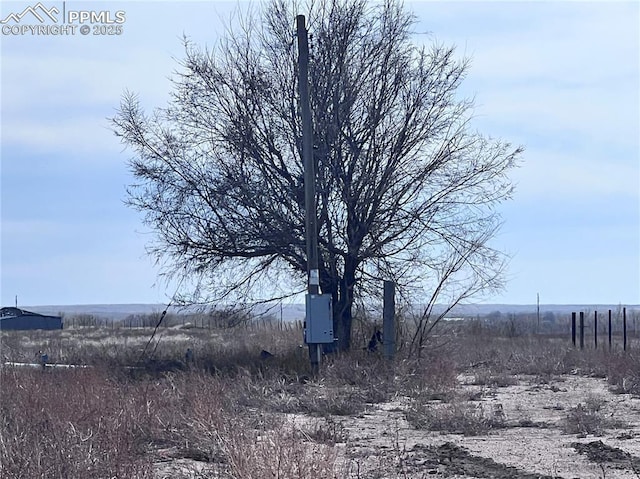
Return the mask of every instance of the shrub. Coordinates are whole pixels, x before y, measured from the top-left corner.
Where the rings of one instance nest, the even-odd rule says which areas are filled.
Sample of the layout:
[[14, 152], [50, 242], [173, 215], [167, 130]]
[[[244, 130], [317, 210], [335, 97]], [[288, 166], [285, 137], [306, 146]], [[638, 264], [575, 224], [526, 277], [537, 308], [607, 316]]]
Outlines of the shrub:
[[145, 440], [152, 425], [144, 403], [139, 396], [122, 394], [121, 386], [108, 382], [100, 372], [94, 370], [66, 371], [62, 374], [2, 369], [0, 373], [2, 387], [0, 391], [0, 476], [7, 478], [41, 477], [70, 478], [92, 477], [139, 478], [152, 477], [151, 465], [143, 454]]
[[612, 390], [618, 393], [640, 395], [640, 354], [636, 351], [630, 351], [625, 353], [611, 354], [607, 359], [606, 365], [608, 382], [612, 386]]
[[585, 436], [589, 434], [596, 435], [600, 435], [604, 433], [605, 429], [613, 427], [624, 427], [623, 423], [605, 416], [602, 411], [602, 407], [605, 405], [605, 401], [592, 395], [586, 399], [584, 403], [580, 403], [575, 407], [570, 409], [567, 415], [561, 422], [561, 428], [564, 433], [569, 434], [576, 434], [580, 436]]
[[506, 427], [501, 405], [497, 407], [490, 413], [486, 413], [482, 403], [471, 403], [456, 401], [450, 403], [440, 404], [415, 398], [410, 405], [405, 414], [407, 420], [414, 428], [434, 431], [438, 431], [468, 435], [480, 435], [487, 434], [493, 429]]
[[337, 421], [330, 416], [315, 421], [301, 429], [303, 436], [307, 439], [323, 444], [334, 445], [338, 443], [346, 443], [349, 439], [349, 434], [342, 422]]
[[562, 422], [561, 427], [562, 431], [567, 434], [573, 434], [584, 435], [591, 434], [598, 435], [603, 433], [605, 428], [605, 421], [603, 417], [599, 412], [599, 408], [596, 409], [586, 404], [579, 403], [576, 407], [572, 408]]

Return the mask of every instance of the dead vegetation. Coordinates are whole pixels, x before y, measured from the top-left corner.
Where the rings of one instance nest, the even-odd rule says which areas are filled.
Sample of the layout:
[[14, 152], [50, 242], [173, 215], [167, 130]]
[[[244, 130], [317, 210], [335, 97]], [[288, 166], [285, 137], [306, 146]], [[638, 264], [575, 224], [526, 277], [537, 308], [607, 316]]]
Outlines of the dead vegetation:
[[[551, 338], [532, 335], [510, 337], [484, 330], [483, 335], [473, 334], [460, 325], [433, 340], [419, 360], [401, 355], [394, 362], [361, 350], [326, 358], [319, 376], [311, 376], [306, 350], [300, 346], [300, 331], [279, 328], [245, 329], [232, 328], [196, 329], [169, 328], [161, 332], [150, 353], [143, 353], [150, 329], [102, 329], [94, 327], [59, 331], [2, 333], [1, 351], [5, 361], [30, 361], [37, 350], [47, 350], [52, 362], [68, 362], [92, 366], [75, 369], [3, 367], [0, 371], [0, 476], [8, 478], [38, 477], [197, 478], [301, 478], [426, 477], [428, 470], [407, 465], [420, 453], [438, 458], [440, 448], [399, 444], [400, 421], [419, 433], [455, 434], [465, 437], [489, 436], [514, 428], [558, 428], [565, 434], [583, 437], [600, 435], [611, 429], [627, 428], [626, 437], [638, 438], [631, 426], [613, 415], [611, 402], [596, 396], [584, 398], [576, 404], [548, 405], [549, 411], [557, 410], [558, 423], [540, 420], [523, 409], [509, 409], [501, 395], [510, 388], [561, 396], [566, 375], [605, 378], [614, 394], [638, 395], [639, 356], [636, 351], [575, 350], [566, 338]], [[372, 462], [372, 453], [364, 453], [347, 422], [382, 414], [396, 418], [396, 427], [376, 432], [392, 444]], [[433, 467], [429, 477], [449, 477], [456, 468]], [[469, 452], [456, 454], [471, 462]], [[186, 348], [193, 350], [193, 357], [185, 358]]]

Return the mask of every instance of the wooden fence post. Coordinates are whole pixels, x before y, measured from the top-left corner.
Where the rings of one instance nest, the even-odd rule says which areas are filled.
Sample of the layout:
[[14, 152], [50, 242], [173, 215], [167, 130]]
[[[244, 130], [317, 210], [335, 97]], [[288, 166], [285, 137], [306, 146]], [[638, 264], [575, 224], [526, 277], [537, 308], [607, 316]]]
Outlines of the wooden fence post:
[[594, 311], [594, 346], [596, 350], [598, 346], [598, 316], [597, 311]]
[[393, 359], [395, 355], [396, 343], [395, 310], [395, 283], [391, 281], [384, 281], [383, 286], [383, 297], [384, 301], [383, 308], [383, 347], [385, 359]]

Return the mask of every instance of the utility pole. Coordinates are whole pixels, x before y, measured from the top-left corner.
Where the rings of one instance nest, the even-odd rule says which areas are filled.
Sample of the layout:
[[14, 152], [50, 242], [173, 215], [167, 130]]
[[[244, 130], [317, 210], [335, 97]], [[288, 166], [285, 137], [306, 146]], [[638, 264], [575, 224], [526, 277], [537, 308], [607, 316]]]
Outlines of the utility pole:
[[[308, 284], [307, 291], [309, 295], [319, 295], [319, 280], [316, 209], [315, 196], [315, 180], [316, 176], [315, 165], [313, 158], [313, 139], [312, 122], [309, 95], [308, 70], [309, 57], [308, 36], [304, 15], [298, 15], [296, 19], [297, 31], [299, 89], [302, 125], [302, 151], [304, 170], [305, 216], [305, 227], [307, 262]], [[321, 347], [319, 343], [309, 343], [309, 352], [312, 369], [317, 370], [321, 360]], [[306, 321], [310, 322], [311, 318], [307, 316]]]

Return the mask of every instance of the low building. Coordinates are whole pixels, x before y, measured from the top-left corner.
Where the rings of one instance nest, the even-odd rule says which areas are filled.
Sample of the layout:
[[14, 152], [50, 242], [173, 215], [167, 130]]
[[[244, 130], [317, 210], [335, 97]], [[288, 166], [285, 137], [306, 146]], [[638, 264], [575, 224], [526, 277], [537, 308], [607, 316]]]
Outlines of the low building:
[[63, 329], [63, 322], [62, 317], [45, 315], [24, 310], [14, 307], [6, 307], [0, 309], [0, 330], [50, 330]]

